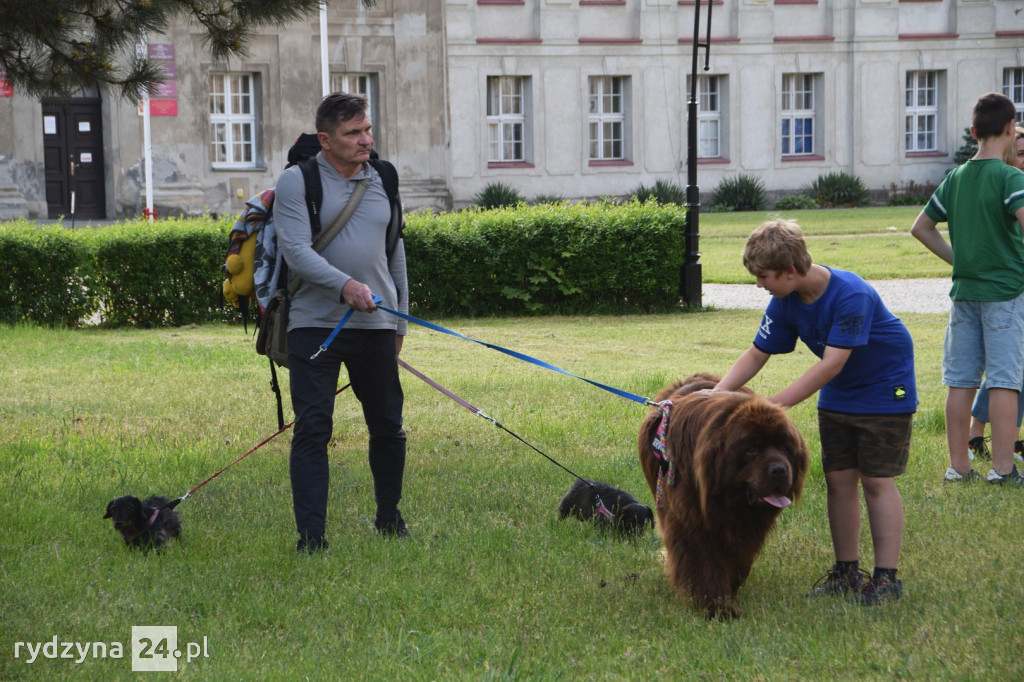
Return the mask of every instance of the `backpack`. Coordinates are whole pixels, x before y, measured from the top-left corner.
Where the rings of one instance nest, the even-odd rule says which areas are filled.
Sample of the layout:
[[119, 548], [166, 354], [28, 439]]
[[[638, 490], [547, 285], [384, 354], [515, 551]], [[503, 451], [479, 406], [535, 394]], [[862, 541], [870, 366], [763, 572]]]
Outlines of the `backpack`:
[[[230, 231], [228, 248], [223, 269], [227, 276], [222, 285], [223, 299], [242, 312], [243, 323], [247, 332], [248, 315], [251, 299], [255, 297], [257, 301], [257, 324], [279, 282], [287, 280], [287, 276], [281, 279], [283, 260], [278, 252], [272, 212], [275, 190], [271, 188], [247, 200], [245, 208]], [[287, 168], [300, 164], [306, 186], [306, 197], [312, 231], [315, 236], [320, 231], [319, 208], [322, 198], [322, 187], [315, 157], [321, 148], [316, 135], [302, 133], [289, 150]]]
[[[278, 250], [272, 210], [275, 195], [273, 187], [249, 199], [243, 211], [229, 233], [229, 243], [223, 269], [226, 275], [222, 288], [224, 300], [241, 310], [246, 331], [251, 299], [255, 297], [257, 304], [257, 324], [270, 299], [287, 281], [287, 266]], [[289, 150], [287, 168], [300, 164], [306, 187], [306, 198], [313, 238], [321, 231], [319, 212], [322, 197], [322, 186], [315, 158], [321, 147], [316, 134], [302, 133]], [[398, 187], [397, 172], [392, 164], [379, 159], [374, 151], [369, 162], [378, 171], [391, 205], [392, 214], [387, 233], [387, 255], [390, 260], [404, 229]]]
[[[256, 327], [259, 332], [267, 306], [276, 293], [282, 290], [287, 294], [287, 264], [278, 248], [273, 216], [274, 189], [270, 188], [249, 199], [243, 211], [229, 233], [229, 242], [224, 267], [227, 276], [222, 285], [223, 299], [240, 310], [246, 332], [252, 298], [256, 299]], [[316, 134], [302, 133], [289, 150], [287, 168], [298, 164], [303, 174], [312, 235], [314, 240], [321, 230], [320, 213], [323, 191], [316, 156], [321, 147]], [[391, 207], [391, 216], [386, 235], [386, 252], [389, 262], [405, 227], [398, 190], [398, 175], [393, 165], [378, 158], [376, 151], [371, 151], [370, 163], [380, 176]], [[283, 404], [273, 359], [269, 361], [271, 376], [271, 387], [276, 397], [279, 428], [283, 428]]]

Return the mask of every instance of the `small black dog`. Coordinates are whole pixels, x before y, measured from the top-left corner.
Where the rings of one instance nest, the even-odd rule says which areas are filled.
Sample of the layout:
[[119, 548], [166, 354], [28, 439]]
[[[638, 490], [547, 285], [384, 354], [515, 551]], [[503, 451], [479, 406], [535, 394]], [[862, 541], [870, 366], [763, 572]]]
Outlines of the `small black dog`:
[[172, 509], [164, 507], [169, 503], [165, 497], [152, 496], [143, 501], [133, 496], [121, 496], [108, 503], [104, 519], [112, 518], [115, 529], [120, 532], [126, 545], [132, 547], [160, 549], [167, 541], [178, 536], [181, 531], [181, 521], [178, 514]]
[[[562, 520], [567, 516], [572, 515], [582, 520], [591, 520], [601, 525], [607, 525], [623, 532], [639, 534], [646, 524], [654, 525], [653, 511], [628, 492], [606, 483], [577, 478], [559, 504], [559, 516]], [[611, 517], [601, 513], [598, 509], [597, 503], [598, 495], [602, 504]]]

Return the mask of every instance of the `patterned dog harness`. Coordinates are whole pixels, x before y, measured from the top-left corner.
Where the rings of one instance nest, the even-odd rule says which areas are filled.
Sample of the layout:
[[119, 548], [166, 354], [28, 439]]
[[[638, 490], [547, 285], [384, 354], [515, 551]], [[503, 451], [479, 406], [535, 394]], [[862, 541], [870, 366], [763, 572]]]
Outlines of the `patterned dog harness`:
[[652, 450], [655, 456], [659, 461], [659, 469], [655, 496], [656, 500], [656, 509], [662, 509], [662, 496], [664, 483], [674, 487], [677, 469], [671, 458], [666, 441], [666, 437], [672, 403], [667, 400], [659, 404], [659, 410], [661, 414], [661, 419], [654, 439], [652, 443]]

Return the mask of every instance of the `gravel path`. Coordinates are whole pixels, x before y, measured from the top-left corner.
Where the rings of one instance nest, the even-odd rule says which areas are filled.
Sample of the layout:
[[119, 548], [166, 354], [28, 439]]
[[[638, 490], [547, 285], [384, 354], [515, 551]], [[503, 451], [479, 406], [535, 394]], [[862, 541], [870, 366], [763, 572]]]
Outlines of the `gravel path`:
[[[935, 313], [948, 314], [950, 310], [950, 300], [948, 295], [951, 283], [948, 278], [932, 279], [878, 280], [870, 282], [892, 313]], [[702, 305], [725, 309], [764, 309], [771, 295], [752, 284], [717, 284], [703, 283]]]

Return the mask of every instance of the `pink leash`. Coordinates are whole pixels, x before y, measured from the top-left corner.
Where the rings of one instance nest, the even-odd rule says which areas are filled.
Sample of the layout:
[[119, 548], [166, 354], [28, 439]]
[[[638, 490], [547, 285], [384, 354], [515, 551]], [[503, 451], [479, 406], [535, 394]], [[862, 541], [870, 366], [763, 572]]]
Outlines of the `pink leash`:
[[[586, 482], [583, 478], [573, 472], [521, 437], [504, 426], [496, 420], [434, 381], [399, 358], [397, 362], [400, 366], [477, 416], [484, 418], [495, 426], [503, 430], [579, 480]], [[612, 520], [613, 515], [604, 504], [599, 495], [595, 492], [595, 512]], [[588, 484], [593, 489], [593, 484]]]
[[[295, 424], [293, 420], [265, 439], [226, 466], [211, 475], [206, 479], [194, 487], [182, 496], [164, 505], [161, 509], [173, 509], [181, 502], [187, 499], [195, 492], [217, 477], [229, 468], [244, 459], [269, 442], [290, 428]], [[352, 384], [347, 384], [336, 391], [335, 395], [338, 395], [349, 387]], [[153, 519], [150, 520], [150, 525], [155, 518], [155, 514]]]

